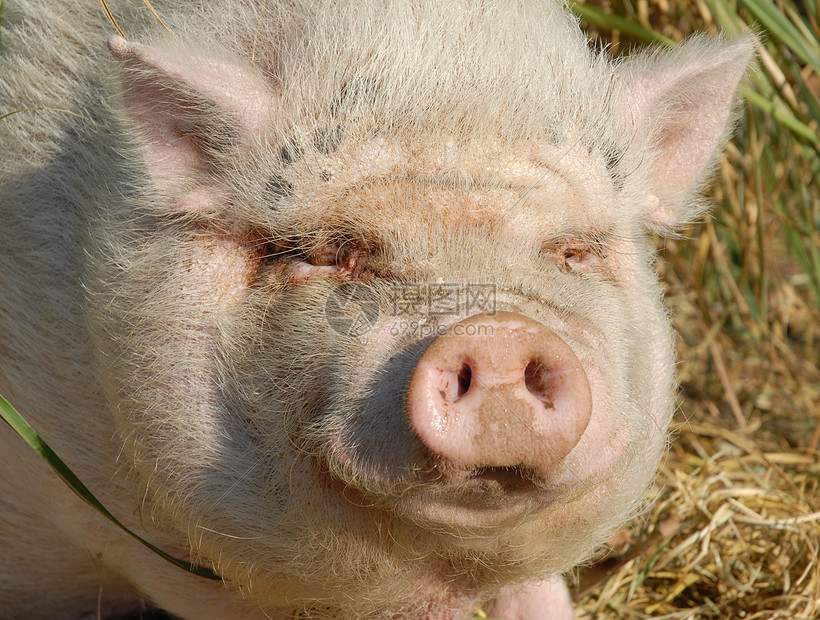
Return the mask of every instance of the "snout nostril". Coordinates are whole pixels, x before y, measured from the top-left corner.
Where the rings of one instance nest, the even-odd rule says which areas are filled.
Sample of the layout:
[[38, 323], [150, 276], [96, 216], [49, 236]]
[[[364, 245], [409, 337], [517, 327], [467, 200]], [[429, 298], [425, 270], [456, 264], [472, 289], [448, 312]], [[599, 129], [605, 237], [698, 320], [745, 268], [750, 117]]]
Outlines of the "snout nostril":
[[549, 407], [553, 407], [553, 373], [543, 363], [537, 360], [532, 360], [527, 366], [525, 370], [525, 384], [528, 391], [542, 401]]
[[[495, 315], [479, 314], [463, 320], [433, 340], [419, 359], [409, 382], [405, 404], [408, 420], [423, 449], [442, 466], [439, 470], [444, 481], [458, 479], [464, 484], [465, 502], [481, 503], [495, 492], [505, 493], [519, 488], [532, 490], [563, 471], [563, 461], [579, 444], [591, 419], [592, 397], [588, 379], [583, 366], [568, 343], [547, 327], [523, 315], [499, 311]], [[492, 325], [492, 333], [481, 333], [478, 327]]]
[[470, 387], [472, 379], [472, 371], [469, 365], [465, 361], [462, 366], [458, 374], [458, 390], [457, 397], [459, 398], [465, 394], [466, 394]]

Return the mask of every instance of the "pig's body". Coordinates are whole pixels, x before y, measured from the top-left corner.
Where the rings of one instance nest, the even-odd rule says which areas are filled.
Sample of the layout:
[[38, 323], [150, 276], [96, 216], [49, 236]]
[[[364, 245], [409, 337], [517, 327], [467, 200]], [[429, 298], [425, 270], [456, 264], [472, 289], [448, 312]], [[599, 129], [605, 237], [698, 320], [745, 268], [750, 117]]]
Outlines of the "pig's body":
[[[108, 2], [130, 41], [114, 38], [97, 2], [8, 2], [0, 31], [0, 113], [38, 107], [0, 119], [0, 389], [119, 520], [164, 550], [216, 570], [225, 584], [186, 574], [131, 539], [81, 502], [17, 436], [0, 427], [0, 615], [5, 618], [112, 617], [138, 608], [146, 600], [184, 618], [382, 617], [460, 619], [478, 603], [508, 620], [572, 617], [566, 590], [553, 576], [581, 561], [636, 509], [665, 446], [674, 385], [672, 343], [644, 230], [667, 230], [696, 215], [693, 199], [726, 135], [735, 89], [751, 54], [751, 42], [694, 42], [674, 56], [637, 58], [618, 67], [593, 53], [565, 8], [547, 3], [361, 2], [235, 2], [172, 8], [153, 2], [173, 36], [138, 2]], [[329, 300], [343, 281], [366, 290], [367, 328], [343, 334]], [[495, 305], [458, 303], [438, 314], [410, 299], [446, 284], [463, 296], [494, 290]]]

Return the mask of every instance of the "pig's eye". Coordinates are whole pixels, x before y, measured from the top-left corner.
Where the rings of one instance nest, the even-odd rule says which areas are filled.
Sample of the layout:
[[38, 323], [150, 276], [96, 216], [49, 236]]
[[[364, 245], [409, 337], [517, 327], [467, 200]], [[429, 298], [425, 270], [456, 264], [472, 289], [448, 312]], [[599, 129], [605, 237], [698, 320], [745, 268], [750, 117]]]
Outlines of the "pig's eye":
[[591, 243], [570, 243], [563, 247], [563, 269], [576, 272], [587, 272], [600, 271], [603, 269], [606, 253], [602, 245], [596, 242]]
[[347, 259], [347, 253], [337, 244], [326, 244], [309, 249], [300, 249], [294, 244], [282, 243], [268, 245], [267, 256], [272, 259], [292, 263], [302, 263], [314, 267], [343, 267]]
[[579, 265], [584, 261], [588, 259], [589, 249], [582, 247], [568, 247], [563, 252], [565, 264], [571, 268]]
[[279, 273], [285, 276], [290, 282], [295, 283], [303, 282], [317, 276], [335, 274], [344, 279], [356, 278], [361, 273], [364, 263], [363, 258], [365, 253], [357, 246], [349, 242], [343, 243], [328, 242], [323, 244], [303, 249], [296, 244], [282, 243], [269, 245], [267, 260], [281, 266]]
[[306, 254], [305, 261], [314, 266], [343, 266], [346, 260], [345, 253], [338, 245], [333, 244], [329, 244], [320, 247]]
[[570, 240], [566, 240], [547, 243], [543, 248], [543, 252], [548, 256], [564, 271], [583, 273], [584, 272], [599, 272], [605, 269], [606, 250], [603, 244], [597, 240]]

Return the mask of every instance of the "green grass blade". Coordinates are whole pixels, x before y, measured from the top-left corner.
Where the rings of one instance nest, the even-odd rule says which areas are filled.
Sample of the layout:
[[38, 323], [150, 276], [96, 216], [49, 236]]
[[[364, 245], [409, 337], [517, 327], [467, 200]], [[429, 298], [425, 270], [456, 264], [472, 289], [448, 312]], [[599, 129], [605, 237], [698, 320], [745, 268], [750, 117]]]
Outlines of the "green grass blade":
[[2, 120], [13, 115], [24, 112], [43, 111], [53, 111], [67, 114], [86, 120], [88, 120], [93, 123], [90, 119], [74, 112], [60, 108], [46, 107], [32, 107], [28, 108], [23, 108], [14, 110], [0, 115], [0, 120]]
[[788, 4], [783, 7], [790, 19], [792, 23], [799, 32], [801, 37], [805, 40], [815, 44], [814, 46], [819, 55], [820, 53], [820, 43], [816, 34], [812, 32], [810, 25], [805, 22], [800, 13], [792, 4]]
[[582, 20], [597, 27], [610, 30], [617, 30], [629, 37], [647, 42], [661, 43], [670, 47], [678, 46], [675, 41], [657, 32], [648, 29], [616, 15], [608, 14], [596, 7], [575, 2], [569, 2], [570, 9]]
[[805, 62], [811, 65], [816, 71], [820, 72], [820, 53], [816, 39], [805, 39], [800, 32], [784, 13], [779, 10], [775, 4], [767, 0], [741, 0], [742, 4], [761, 22], [772, 35], [784, 43]]
[[729, 5], [728, 0], [706, 0], [708, 6], [716, 22], [724, 32], [731, 36], [740, 34], [744, 32], [748, 32], [748, 28], [741, 18], [737, 14], [734, 7]]
[[120, 528], [154, 552], [169, 562], [189, 572], [208, 579], [221, 580], [221, 577], [209, 569], [176, 558], [156, 547], [129, 529], [111, 514], [74, 473], [4, 397], [0, 394], [0, 417], [31, 446], [34, 450], [38, 452], [49, 465], [74, 493]]
[[806, 82], [803, 78], [799, 70], [790, 71], [791, 76], [798, 88], [798, 94], [801, 100], [807, 105], [809, 114], [813, 118], [820, 124], [820, 98], [816, 98], [815, 93], [811, 90]]
[[771, 116], [775, 120], [786, 127], [796, 135], [800, 137], [816, 147], [820, 147], [820, 138], [817, 133], [789, 112], [776, 106], [773, 102], [768, 100], [753, 90], [746, 88], [743, 95], [755, 106], [759, 108]]

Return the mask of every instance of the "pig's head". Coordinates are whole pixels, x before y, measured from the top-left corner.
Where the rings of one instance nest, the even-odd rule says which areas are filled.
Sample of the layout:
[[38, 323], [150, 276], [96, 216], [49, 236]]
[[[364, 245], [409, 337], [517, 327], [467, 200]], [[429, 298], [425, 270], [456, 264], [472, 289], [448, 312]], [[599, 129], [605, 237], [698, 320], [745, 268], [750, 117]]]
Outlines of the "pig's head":
[[662, 454], [674, 405], [673, 346], [646, 231], [670, 231], [698, 213], [696, 197], [726, 136], [737, 86], [752, 53], [752, 41], [718, 42], [696, 39], [672, 53], [633, 57], [617, 64], [590, 52], [575, 22], [558, 6], [493, 10], [436, 2], [417, 15], [395, 2], [329, 16], [321, 10], [302, 22], [282, 11], [236, 21], [259, 26], [254, 31], [177, 32], [179, 39], [142, 45], [115, 38], [108, 45], [119, 62], [124, 121], [132, 129], [130, 151], [143, 163], [122, 207], [109, 210], [97, 268], [107, 284], [94, 290], [103, 379], [124, 444], [123, 452], [159, 521], [178, 534], [192, 555], [263, 604], [348, 606], [351, 610], [481, 596], [503, 585], [563, 571], [582, 560], [637, 508]]

